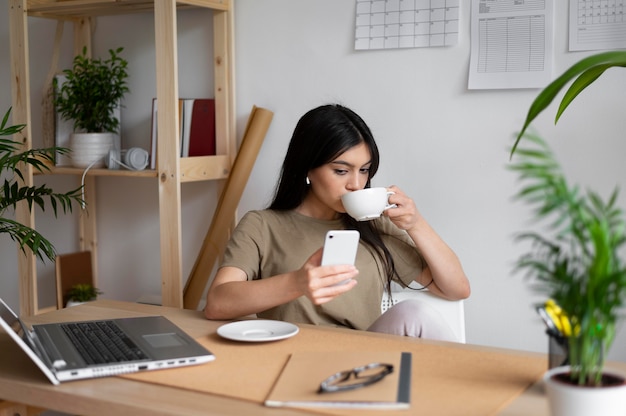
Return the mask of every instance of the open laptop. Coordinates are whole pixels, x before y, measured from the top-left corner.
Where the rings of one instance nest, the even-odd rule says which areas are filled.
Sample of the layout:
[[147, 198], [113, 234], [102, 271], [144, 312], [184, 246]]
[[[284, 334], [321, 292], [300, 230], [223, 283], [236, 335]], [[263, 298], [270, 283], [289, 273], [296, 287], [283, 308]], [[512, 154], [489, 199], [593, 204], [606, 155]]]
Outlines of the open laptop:
[[214, 360], [215, 356], [165, 317], [155, 316], [110, 319], [34, 325], [31, 332], [4, 301], [0, 298], [0, 325], [42, 371], [53, 384], [73, 380], [115, 375], [140, 371], [161, 369], [205, 363]]

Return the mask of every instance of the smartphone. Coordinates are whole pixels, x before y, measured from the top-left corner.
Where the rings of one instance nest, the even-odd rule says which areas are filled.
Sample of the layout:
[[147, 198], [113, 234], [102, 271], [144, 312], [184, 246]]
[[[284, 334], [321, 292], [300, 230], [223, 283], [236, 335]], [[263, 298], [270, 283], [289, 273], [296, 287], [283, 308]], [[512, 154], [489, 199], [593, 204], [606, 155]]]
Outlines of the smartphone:
[[321, 264], [322, 265], [332, 265], [347, 264], [354, 265], [355, 260], [360, 237], [360, 233], [355, 230], [331, 230], [326, 233]]

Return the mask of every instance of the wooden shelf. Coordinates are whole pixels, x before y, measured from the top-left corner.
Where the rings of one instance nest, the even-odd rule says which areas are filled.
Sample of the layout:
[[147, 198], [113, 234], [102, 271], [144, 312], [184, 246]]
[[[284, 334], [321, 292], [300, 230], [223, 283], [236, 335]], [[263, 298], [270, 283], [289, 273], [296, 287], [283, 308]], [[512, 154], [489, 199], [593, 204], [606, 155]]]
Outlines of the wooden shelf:
[[[231, 0], [9, 0], [9, 26], [11, 53], [13, 123], [27, 125], [16, 137], [27, 148], [32, 147], [29, 51], [28, 23], [31, 16], [67, 21], [74, 23], [74, 54], [80, 53], [85, 46], [91, 52], [93, 21], [99, 16], [149, 12], [154, 14], [156, 55], [156, 96], [160, 102], [157, 123], [160, 139], [157, 144], [157, 170], [134, 171], [124, 170], [90, 169], [85, 176], [85, 201], [92, 207], [96, 207], [96, 179], [101, 176], [151, 178], [158, 181], [162, 302], [164, 306], [183, 307], [181, 199], [181, 184], [186, 182], [227, 179], [230, 174], [236, 151], [233, 87], [232, 43], [233, 23]], [[216, 144], [218, 156], [209, 156], [180, 158], [174, 155], [180, 154], [178, 134], [180, 122], [178, 114], [177, 10], [192, 7], [213, 9], [213, 51], [214, 93], [216, 112]], [[38, 313], [36, 258], [31, 252], [25, 256], [18, 252], [18, 266], [20, 277], [20, 314], [30, 316]], [[80, 249], [92, 251], [95, 281], [97, 281], [97, 237], [95, 209], [91, 208], [90, 215], [80, 215]], [[35, 218], [26, 205], [22, 204], [16, 208], [16, 220], [34, 228]], [[70, 167], [52, 167], [47, 174], [62, 175], [83, 175], [84, 170]], [[30, 165], [23, 170], [25, 183], [32, 186], [34, 171]]]
[[[180, 182], [187, 182], [226, 179], [230, 172], [230, 156], [199, 156], [197, 157], [180, 158]], [[156, 178], [158, 175], [158, 171], [149, 169], [138, 171], [134, 171], [125, 169], [113, 170], [105, 168], [92, 168], [87, 171], [86, 176], [140, 177], [141, 178]], [[86, 170], [80, 168], [61, 166], [48, 165], [49, 171], [41, 173], [39, 172], [34, 172], [35, 175], [71, 175], [82, 176]]]
[[[58, 1], [52, 0], [30, 0], [28, 3], [28, 14], [32, 16], [59, 19], [64, 19], [89, 16], [93, 17], [99, 16], [137, 13], [142, 12], [152, 12], [154, 9], [154, 0], [62, 0]], [[176, 2], [178, 10], [191, 7], [201, 7], [225, 11], [230, 10], [230, 0], [180, 0]]]
[[[129, 171], [127, 170], [111, 170], [103, 168], [93, 168], [88, 170], [86, 176], [105, 176], [128, 177], [156, 178], [158, 174], [156, 170]], [[34, 172], [35, 175], [67, 175], [82, 176], [84, 172], [84, 169], [76, 168], [72, 167], [52, 166], [49, 171], [43, 172]]]

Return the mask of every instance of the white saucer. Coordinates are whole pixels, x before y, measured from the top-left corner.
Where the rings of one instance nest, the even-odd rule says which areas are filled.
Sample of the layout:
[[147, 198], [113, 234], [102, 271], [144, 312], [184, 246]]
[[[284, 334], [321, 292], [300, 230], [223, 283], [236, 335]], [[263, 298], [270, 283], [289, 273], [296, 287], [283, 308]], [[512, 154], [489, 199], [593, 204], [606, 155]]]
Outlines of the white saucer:
[[246, 320], [225, 324], [219, 327], [217, 331], [218, 335], [228, 339], [247, 342], [262, 342], [279, 340], [291, 337], [295, 335], [299, 332], [299, 328], [293, 324], [281, 321], [269, 320]]

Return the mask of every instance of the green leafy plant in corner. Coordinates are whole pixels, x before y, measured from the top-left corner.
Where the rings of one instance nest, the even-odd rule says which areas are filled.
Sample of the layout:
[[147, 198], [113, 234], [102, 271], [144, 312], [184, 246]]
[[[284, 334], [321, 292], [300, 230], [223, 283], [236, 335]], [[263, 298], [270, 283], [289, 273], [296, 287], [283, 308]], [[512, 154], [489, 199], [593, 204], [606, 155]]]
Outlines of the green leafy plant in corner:
[[626, 240], [626, 224], [623, 211], [616, 204], [618, 192], [614, 191], [606, 201], [593, 191], [582, 192], [579, 188], [568, 183], [554, 155], [543, 139], [537, 136], [525, 133], [524, 138], [528, 145], [518, 147], [516, 151], [518, 159], [508, 167], [518, 173], [522, 186], [516, 197], [534, 206], [534, 214], [539, 223], [548, 226], [542, 233], [530, 231], [519, 235], [519, 239], [531, 242], [530, 251], [519, 259], [516, 265], [517, 270], [525, 270], [534, 282], [534, 288], [546, 294], [557, 302], [569, 318], [573, 333], [568, 337], [569, 355], [572, 380], [582, 385], [601, 385], [605, 356], [614, 339], [616, 322], [619, 310], [624, 304], [626, 297], [626, 270], [619, 252]]
[[56, 217], [59, 206], [64, 213], [72, 211], [72, 201], [82, 203], [80, 187], [66, 193], [57, 193], [45, 185], [37, 186], [24, 186], [23, 168], [28, 165], [40, 172], [49, 170], [47, 163], [53, 163], [55, 152], [66, 153], [68, 149], [62, 148], [53, 148], [24, 150], [21, 142], [6, 138], [20, 132], [26, 125], [7, 126], [8, 120], [11, 110], [9, 109], [4, 116], [0, 125], [0, 175], [3, 179], [0, 191], [0, 234], [6, 233], [19, 244], [20, 249], [24, 252], [26, 247], [30, 248], [37, 257], [43, 260], [47, 259], [54, 260], [56, 254], [54, 247], [48, 240], [35, 230], [7, 217], [6, 214], [9, 209], [15, 209], [18, 203], [22, 201], [28, 204], [30, 211], [35, 204], [45, 211], [45, 201], [48, 200]]
[[67, 295], [67, 299], [77, 302], [87, 302], [96, 299], [98, 295], [104, 293], [98, 289], [90, 284], [78, 284], [73, 286], [68, 290]]
[[626, 51], [610, 51], [592, 55], [583, 59], [576, 63], [572, 66], [540, 92], [533, 102], [530, 107], [524, 124], [516, 139], [511, 151], [512, 156], [525, 132], [534, 119], [549, 106], [561, 90], [572, 81], [572, 83], [564, 95], [562, 99], [555, 117], [556, 124], [565, 110], [580, 93], [594, 82], [608, 69], [614, 67], [626, 67]]
[[109, 50], [110, 57], [108, 59], [92, 58], [86, 57], [87, 49], [83, 48], [82, 54], [77, 55], [74, 59], [72, 68], [63, 71], [66, 77], [65, 81], [60, 87], [55, 78], [54, 87], [57, 94], [54, 101], [57, 110], [65, 120], [73, 120], [75, 129], [90, 133], [117, 132], [119, 127], [119, 121], [115, 116], [114, 112], [120, 101], [129, 90], [126, 81], [128, 77], [127, 68], [127, 61], [119, 56], [123, 48]]

